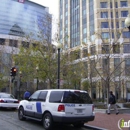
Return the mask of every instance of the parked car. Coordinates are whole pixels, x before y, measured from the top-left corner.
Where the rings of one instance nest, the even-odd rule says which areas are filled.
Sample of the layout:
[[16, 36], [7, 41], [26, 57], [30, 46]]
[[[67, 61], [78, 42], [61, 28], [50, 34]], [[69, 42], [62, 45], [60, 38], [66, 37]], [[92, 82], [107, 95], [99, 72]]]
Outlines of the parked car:
[[17, 98], [16, 100], [15, 97], [11, 94], [0, 92], [0, 108], [4, 108], [13, 109], [17, 109], [18, 107], [19, 102]]
[[49, 89], [45, 90], [38, 90], [31, 95], [28, 100], [24, 100], [20, 101], [18, 108], [18, 118], [21, 120], [25, 120], [26, 118], [44, 122], [43, 123], [43, 125], [46, 130], [50, 130], [53, 128], [53, 124], [56, 123], [63, 123], [72, 124], [76, 127], [82, 127], [83, 125], [89, 121], [93, 121], [95, 117], [94, 108], [94, 106], [91, 99], [89, 95], [86, 91], [80, 90], [60, 89]]

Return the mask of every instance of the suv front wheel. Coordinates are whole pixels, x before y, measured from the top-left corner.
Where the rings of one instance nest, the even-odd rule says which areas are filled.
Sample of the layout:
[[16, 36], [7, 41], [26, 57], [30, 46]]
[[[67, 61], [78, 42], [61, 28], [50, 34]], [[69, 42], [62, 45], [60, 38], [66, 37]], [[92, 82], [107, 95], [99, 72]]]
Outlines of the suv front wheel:
[[19, 120], [25, 120], [26, 118], [24, 116], [24, 108], [22, 107], [21, 106], [18, 110], [18, 116]]
[[43, 117], [43, 125], [46, 130], [51, 130], [52, 126], [53, 126], [53, 122], [52, 117], [50, 113], [46, 113]]

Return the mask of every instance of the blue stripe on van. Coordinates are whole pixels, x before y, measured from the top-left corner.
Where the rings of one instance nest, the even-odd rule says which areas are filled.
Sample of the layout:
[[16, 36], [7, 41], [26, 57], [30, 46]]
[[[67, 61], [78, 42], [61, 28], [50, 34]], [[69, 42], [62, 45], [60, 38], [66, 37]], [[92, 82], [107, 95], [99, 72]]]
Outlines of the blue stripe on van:
[[38, 113], [42, 113], [41, 104], [41, 102], [36, 102], [36, 108]]

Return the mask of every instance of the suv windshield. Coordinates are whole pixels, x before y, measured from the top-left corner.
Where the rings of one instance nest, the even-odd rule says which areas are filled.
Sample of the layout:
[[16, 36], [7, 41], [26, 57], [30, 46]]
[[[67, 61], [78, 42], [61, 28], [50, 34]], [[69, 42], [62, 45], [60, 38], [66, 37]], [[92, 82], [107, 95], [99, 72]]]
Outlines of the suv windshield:
[[88, 93], [77, 91], [74, 92], [70, 91], [66, 91], [64, 92], [63, 103], [74, 103], [87, 104], [92, 104], [92, 101]]

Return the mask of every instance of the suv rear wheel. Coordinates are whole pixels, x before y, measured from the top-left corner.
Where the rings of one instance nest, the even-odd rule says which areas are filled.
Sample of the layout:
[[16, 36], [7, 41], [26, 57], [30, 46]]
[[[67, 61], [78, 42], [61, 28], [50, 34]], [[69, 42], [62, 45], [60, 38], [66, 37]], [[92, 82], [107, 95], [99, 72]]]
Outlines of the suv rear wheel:
[[46, 130], [51, 130], [52, 126], [53, 126], [53, 122], [52, 117], [50, 113], [46, 113], [43, 117], [43, 125]]

